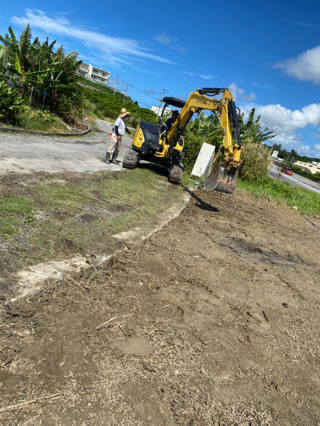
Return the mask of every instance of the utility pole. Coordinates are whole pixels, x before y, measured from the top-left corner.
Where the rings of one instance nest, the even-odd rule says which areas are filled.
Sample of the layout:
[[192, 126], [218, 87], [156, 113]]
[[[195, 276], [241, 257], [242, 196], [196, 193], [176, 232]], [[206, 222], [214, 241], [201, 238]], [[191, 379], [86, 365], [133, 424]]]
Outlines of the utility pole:
[[128, 87], [131, 86], [128, 82], [127, 84], [124, 95], [123, 100], [124, 101], [126, 96], [127, 96]]
[[161, 99], [158, 101], [160, 101], [159, 108], [157, 116], [160, 116], [160, 112], [161, 106], [165, 92], [167, 92], [167, 91], [166, 89], [162, 89]]
[[117, 77], [116, 75], [117, 79], [113, 94], [114, 96], [115, 94], [115, 92], [117, 88], [118, 84], [119, 77], [117, 74]]

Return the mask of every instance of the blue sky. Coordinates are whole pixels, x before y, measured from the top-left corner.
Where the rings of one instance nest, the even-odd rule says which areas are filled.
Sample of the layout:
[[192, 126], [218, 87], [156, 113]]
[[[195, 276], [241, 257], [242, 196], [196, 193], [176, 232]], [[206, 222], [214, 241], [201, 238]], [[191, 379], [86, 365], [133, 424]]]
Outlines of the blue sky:
[[57, 39], [57, 47], [62, 44], [66, 51], [76, 50], [83, 61], [110, 71], [112, 80], [118, 75], [120, 80], [120, 89], [124, 90], [126, 83], [130, 84], [129, 95], [145, 108], [157, 103], [162, 89], [167, 89], [166, 95], [185, 97], [197, 88], [208, 87], [229, 87], [242, 111], [248, 112], [252, 107], [256, 108], [263, 124], [271, 129], [278, 128], [278, 136], [273, 140], [289, 150], [296, 149], [300, 155], [320, 156], [320, 2], [311, 0], [263, 0], [231, 0], [224, 2], [213, 0], [204, 0], [200, 2], [174, 1], [165, 0], [161, 2], [124, 0], [118, 2], [90, 0], [44, 2], [15, 0], [0, 6], [0, 34], [6, 33], [9, 25], [13, 26], [16, 34], [20, 34], [26, 24], [30, 23], [33, 37], [38, 36], [42, 39], [48, 35], [51, 40]]

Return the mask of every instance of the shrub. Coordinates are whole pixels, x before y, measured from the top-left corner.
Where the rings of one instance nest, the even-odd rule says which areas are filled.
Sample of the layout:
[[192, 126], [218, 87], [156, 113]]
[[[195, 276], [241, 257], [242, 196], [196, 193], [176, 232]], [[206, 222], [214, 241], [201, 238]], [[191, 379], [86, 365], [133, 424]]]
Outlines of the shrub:
[[15, 118], [14, 123], [17, 127], [29, 130], [43, 131], [62, 132], [68, 132], [68, 130], [64, 124], [53, 114], [46, 110], [42, 110], [25, 107], [23, 111], [21, 111], [17, 114]]
[[239, 169], [239, 174], [242, 179], [247, 181], [252, 182], [256, 181], [266, 176], [270, 162], [269, 157], [270, 148], [260, 143], [249, 143], [244, 145], [244, 148], [242, 153], [241, 158], [243, 162]]
[[193, 166], [196, 160], [201, 148], [204, 141], [204, 137], [201, 135], [193, 134], [192, 132], [188, 132], [186, 138], [185, 137], [184, 154], [185, 154], [183, 163], [185, 168], [187, 172], [191, 172]]
[[18, 92], [14, 91], [3, 82], [0, 81], [0, 121], [7, 123], [10, 123], [16, 116], [18, 112], [24, 108], [24, 102], [19, 96]]

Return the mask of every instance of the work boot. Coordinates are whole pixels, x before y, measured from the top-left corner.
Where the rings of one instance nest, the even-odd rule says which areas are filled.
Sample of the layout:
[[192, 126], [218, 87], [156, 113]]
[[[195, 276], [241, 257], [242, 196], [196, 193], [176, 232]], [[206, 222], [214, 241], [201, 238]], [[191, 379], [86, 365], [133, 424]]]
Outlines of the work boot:
[[116, 161], [118, 154], [113, 153], [115, 154], [113, 154], [112, 163], [117, 164], [121, 163], [119, 162], [121, 161], [117, 161], [117, 159]]
[[105, 162], [108, 164], [110, 164], [110, 154], [108, 151], [106, 154], [106, 158]]

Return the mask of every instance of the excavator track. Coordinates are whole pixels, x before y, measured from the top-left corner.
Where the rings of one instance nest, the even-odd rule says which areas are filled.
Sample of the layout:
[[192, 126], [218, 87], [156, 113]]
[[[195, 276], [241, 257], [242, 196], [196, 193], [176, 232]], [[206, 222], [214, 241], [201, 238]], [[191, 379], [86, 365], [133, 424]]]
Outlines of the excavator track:
[[123, 160], [123, 167], [129, 169], [133, 169], [137, 166], [139, 158], [139, 153], [136, 151], [132, 149], [129, 149], [126, 153]]
[[183, 164], [181, 163], [179, 164], [173, 164], [173, 165], [169, 174], [168, 178], [169, 182], [176, 184], [182, 183], [181, 182], [183, 175]]

